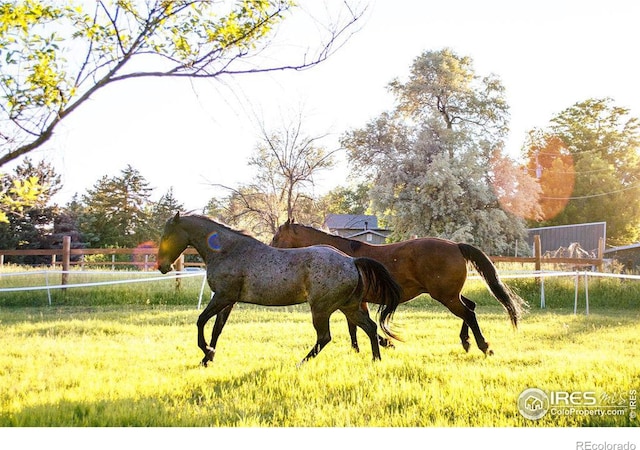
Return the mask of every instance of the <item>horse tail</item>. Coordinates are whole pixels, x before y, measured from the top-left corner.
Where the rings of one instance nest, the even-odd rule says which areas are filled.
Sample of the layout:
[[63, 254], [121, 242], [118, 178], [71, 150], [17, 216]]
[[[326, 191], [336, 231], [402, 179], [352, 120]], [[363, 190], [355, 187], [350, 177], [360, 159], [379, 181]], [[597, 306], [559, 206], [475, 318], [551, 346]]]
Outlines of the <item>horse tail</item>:
[[401, 288], [388, 271], [384, 265], [372, 259], [363, 257], [361, 258], [355, 258], [354, 262], [359, 272], [362, 285], [363, 301], [368, 301], [379, 304], [379, 326], [386, 335], [397, 340], [402, 340], [399, 336], [390, 329], [390, 321], [397, 308], [400, 303], [402, 292]]
[[492, 294], [504, 307], [508, 313], [514, 327], [517, 328], [518, 322], [528, 305], [523, 299], [502, 283], [498, 276], [496, 268], [487, 255], [479, 249], [471, 245], [459, 242], [458, 247], [463, 256], [467, 261], [472, 263], [475, 268], [487, 284]]

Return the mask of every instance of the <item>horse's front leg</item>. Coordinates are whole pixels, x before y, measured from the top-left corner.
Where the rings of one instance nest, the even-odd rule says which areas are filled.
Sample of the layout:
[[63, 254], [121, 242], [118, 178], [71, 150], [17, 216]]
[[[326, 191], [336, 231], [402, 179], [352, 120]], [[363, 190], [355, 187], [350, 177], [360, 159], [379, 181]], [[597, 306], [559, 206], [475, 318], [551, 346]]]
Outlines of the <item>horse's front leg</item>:
[[299, 367], [308, 360], [317, 356], [317, 355], [331, 340], [330, 326], [329, 321], [330, 313], [320, 313], [312, 311], [312, 316], [313, 324], [317, 334], [317, 339], [316, 343], [309, 352], [297, 366]]
[[[206, 307], [199, 316], [197, 321], [198, 335], [198, 347], [202, 350], [205, 355], [200, 364], [206, 367], [209, 361], [212, 361], [215, 354], [215, 346], [207, 346], [204, 334], [204, 328], [206, 324], [213, 316], [218, 314], [230, 306], [232, 307], [234, 303], [225, 303], [220, 301], [219, 296], [211, 299], [210, 303]], [[221, 324], [219, 327], [219, 331], [215, 339], [216, 343], [219, 335], [230, 312], [231, 308], [229, 310], [225, 316], [221, 319]], [[214, 327], [214, 336], [215, 334], [215, 325]], [[212, 343], [214, 337], [212, 335]]]
[[216, 315], [216, 319], [213, 327], [211, 340], [209, 346], [215, 351], [217, 344], [218, 339], [235, 304], [235, 303], [226, 307]]

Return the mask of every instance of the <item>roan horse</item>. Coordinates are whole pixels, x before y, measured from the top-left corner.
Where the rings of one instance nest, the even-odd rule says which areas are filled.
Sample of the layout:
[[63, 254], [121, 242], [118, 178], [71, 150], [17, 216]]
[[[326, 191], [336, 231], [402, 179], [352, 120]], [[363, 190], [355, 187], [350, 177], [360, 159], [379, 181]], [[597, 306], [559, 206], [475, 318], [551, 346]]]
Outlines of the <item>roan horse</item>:
[[[480, 329], [475, 312], [476, 303], [460, 294], [467, 277], [467, 262], [471, 262], [487, 284], [494, 297], [504, 306], [510, 317], [512, 323], [515, 328], [527, 303], [500, 281], [495, 267], [488, 257], [480, 250], [472, 245], [435, 238], [422, 238], [389, 244], [373, 245], [328, 234], [316, 229], [287, 221], [284, 225], [280, 226], [271, 243], [273, 247], [287, 248], [295, 248], [321, 244], [329, 245], [351, 256], [372, 258], [382, 263], [389, 271], [401, 287], [403, 292], [401, 303], [406, 302], [421, 294], [426, 293], [444, 305], [455, 315], [463, 320], [460, 337], [464, 350], [469, 351], [469, 326], [473, 332], [478, 347], [487, 355], [493, 354]], [[356, 330], [352, 323], [348, 323], [353, 347], [357, 350]]]
[[[198, 345], [205, 355], [202, 361], [204, 366], [213, 359], [218, 338], [234, 303], [239, 302], [271, 306], [283, 306], [309, 302], [314, 326], [317, 333], [317, 342], [302, 361], [315, 357], [330, 340], [329, 317], [338, 309], [345, 314], [349, 322], [361, 327], [370, 338], [374, 360], [380, 358], [376, 323], [369, 317], [368, 310], [362, 307], [363, 300], [381, 304], [379, 323], [385, 334], [395, 337], [388, 323], [399, 303], [401, 294], [400, 289], [383, 265], [371, 259], [350, 257], [326, 245], [301, 249], [279, 249], [271, 247], [243, 233], [235, 231], [204, 216], [192, 215], [182, 216], [178, 213], [166, 223], [158, 254], [158, 269], [164, 274], [172, 269], [172, 264], [189, 245], [194, 246], [206, 264], [207, 280], [214, 295], [197, 320], [198, 334]], [[205, 344], [204, 328], [209, 319], [218, 314], [210, 345]]]

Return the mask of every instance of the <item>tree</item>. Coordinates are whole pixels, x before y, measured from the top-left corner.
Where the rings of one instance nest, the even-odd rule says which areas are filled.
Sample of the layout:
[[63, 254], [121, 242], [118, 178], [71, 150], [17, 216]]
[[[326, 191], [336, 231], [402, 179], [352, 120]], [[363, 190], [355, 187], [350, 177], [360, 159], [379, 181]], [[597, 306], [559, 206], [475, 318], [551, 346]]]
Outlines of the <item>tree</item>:
[[295, 7], [290, 0], [203, 1], [199, 0], [152, 0], [141, 2], [118, 0], [111, 2], [97, 0], [92, 11], [85, 10], [86, 3], [65, 3], [42, 0], [0, 1], [0, 166], [31, 151], [50, 139], [57, 125], [101, 88], [126, 79], [148, 77], [218, 78], [222, 76], [282, 70], [298, 70], [311, 67], [323, 61], [348, 38], [348, 32], [363, 14], [345, 3], [337, 21], [320, 28], [327, 34], [321, 36], [317, 51], [306, 49], [298, 61], [273, 63], [277, 59], [263, 54], [273, 43], [273, 37], [278, 26]]
[[474, 73], [471, 58], [460, 57], [447, 48], [437, 52], [426, 52], [415, 59], [407, 82], [393, 81], [389, 89], [396, 95], [397, 105], [394, 111], [384, 113], [361, 129], [350, 131], [343, 136], [342, 142], [356, 171], [372, 179], [371, 197], [373, 209], [383, 215], [394, 231], [392, 238], [406, 239], [413, 235], [426, 236], [439, 236], [461, 241], [473, 242], [492, 252], [504, 252], [516, 240], [525, 236], [524, 220], [501, 208], [492, 184], [495, 179], [496, 161], [504, 166], [507, 161], [502, 152], [503, 139], [508, 129], [508, 109], [504, 96], [504, 88], [496, 76], [480, 77]]
[[321, 203], [324, 205], [322, 209], [327, 214], [350, 214], [359, 215], [366, 214], [370, 206], [369, 192], [371, 188], [370, 183], [363, 182], [351, 187], [338, 186], [328, 193], [321, 199]]
[[150, 207], [150, 212], [145, 226], [147, 229], [146, 233], [151, 240], [158, 244], [162, 235], [166, 221], [176, 213], [176, 212], [184, 210], [184, 206], [176, 199], [173, 190], [172, 186], [157, 202], [153, 202]]
[[489, 179], [495, 195], [497, 198], [501, 208], [505, 211], [519, 218], [534, 220], [540, 220], [543, 214], [543, 210], [540, 204], [540, 198], [542, 191], [537, 179], [533, 177], [529, 174], [529, 169], [525, 166], [516, 164], [511, 158], [505, 157], [502, 152], [496, 151], [491, 162], [491, 170]]
[[231, 224], [246, 226], [257, 236], [271, 237], [285, 220], [294, 219], [308, 223], [318, 223], [318, 215], [314, 207], [314, 200], [310, 189], [313, 185], [313, 177], [318, 172], [333, 166], [333, 154], [338, 150], [328, 151], [317, 144], [324, 136], [309, 137], [302, 131], [302, 117], [298, 117], [295, 121], [275, 131], [270, 131], [262, 126], [262, 137], [247, 164], [256, 170], [253, 183], [234, 188], [221, 186], [232, 194], [228, 197], [224, 215]]
[[564, 209], [573, 191], [575, 182], [575, 174], [573, 157], [562, 140], [556, 136], [540, 130], [532, 130], [529, 134], [528, 140], [525, 144], [527, 163], [526, 168], [527, 172], [536, 178], [540, 189], [539, 202], [539, 216], [525, 216], [532, 225], [552, 220]]
[[[638, 194], [640, 187], [640, 123], [638, 118], [631, 116], [627, 108], [615, 106], [611, 98], [588, 100], [574, 104], [554, 117], [545, 133], [550, 136], [549, 141], [562, 148], [564, 157], [560, 158], [546, 146], [543, 154], [535, 145], [528, 150], [530, 159], [538, 152], [539, 157], [552, 157], [555, 165], [552, 169], [548, 163], [540, 165], [542, 186], [545, 191], [542, 201], [559, 202], [564, 205], [555, 216], [543, 221], [540, 225], [560, 225], [598, 221], [607, 221], [607, 237], [610, 244], [626, 244], [640, 239], [640, 198]], [[568, 184], [573, 180], [573, 190], [548, 190], [547, 183], [542, 182], [549, 173]]]
[[[414, 60], [408, 81], [403, 83], [396, 79], [390, 83], [389, 88], [398, 98], [398, 110], [415, 120], [430, 121], [437, 117], [443, 122], [446, 130], [454, 131], [457, 126], [460, 130], [470, 134], [475, 134], [480, 140], [504, 138], [508, 130], [508, 106], [504, 97], [504, 88], [496, 75], [481, 77], [474, 73], [473, 62], [470, 57], [460, 57], [450, 49], [446, 48], [437, 52], [426, 52]], [[453, 147], [448, 147], [450, 157], [454, 154]]]
[[[59, 208], [55, 205], [50, 205], [51, 197], [61, 189], [61, 179], [50, 164], [42, 161], [35, 165], [28, 157], [23, 162], [15, 168], [13, 173], [1, 179], [1, 189], [10, 197], [12, 187], [20, 184], [21, 180], [37, 180], [38, 189], [34, 195], [27, 204], [23, 204], [6, 217], [6, 222], [0, 225], [0, 248], [51, 248], [54, 244], [50, 238], [50, 234], [55, 225], [55, 221], [59, 213]], [[19, 262], [38, 262], [30, 258], [30, 260], [23, 260]]]
[[147, 223], [149, 219], [149, 200], [152, 190], [144, 177], [135, 169], [128, 165], [119, 176], [112, 177], [104, 176], [83, 196], [83, 210], [79, 217], [80, 229], [88, 243], [94, 247], [107, 247], [111, 246], [126, 247], [135, 247], [140, 243], [149, 239]]

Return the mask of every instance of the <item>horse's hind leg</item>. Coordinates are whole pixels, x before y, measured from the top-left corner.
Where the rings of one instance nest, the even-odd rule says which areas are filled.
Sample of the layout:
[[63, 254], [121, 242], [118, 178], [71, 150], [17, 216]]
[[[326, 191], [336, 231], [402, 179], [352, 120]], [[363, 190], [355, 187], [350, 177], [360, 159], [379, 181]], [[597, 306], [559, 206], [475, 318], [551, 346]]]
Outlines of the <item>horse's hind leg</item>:
[[[465, 351], [468, 352], [470, 347], [469, 336], [469, 327], [463, 319], [460, 335], [461, 343]], [[476, 304], [471, 300], [463, 296], [461, 296], [462, 301], [465, 306], [471, 310], [475, 312]]]
[[310, 359], [315, 357], [331, 340], [329, 321], [330, 314], [321, 314], [312, 312], [313, 324], [317, 334], [317, 339], [316, 343], [309, 352], [298, 365], [299, 366]]
[[377, 333], [377, 324], [370, 318], [368, 310], [359, 309], [355, 311], [342, 310], [347, 317], [350, 323], [354, 323], [364, 330], [371, 342], [372, 352], [374, 360], [380, 360], [381, 358], [378, 341], [379, 337]]
[[[356, 332], [357, 330], [357, 325], [351, 322], [351, 321], [348, 317], [348, 328], [351, 340], [351, 344], [353, 349], [359, 352], [359, 347], [358, 345]], [[388, 339], [378, 334], [377, 335], [377, 339], [380, 346], [388, 348], [394, 348], [394, 346], [390, 339]], [[361, 307], [366, 313], [369, 317], [369, 310], [367, 302], [362, 302]]]
[[[485, 339], [480, 329], [475, 312], [463, 302], [461, 298], [458, 297], [448, 302], [440, 302], [447, 306], [452, 313], [464, 320], [465, 324], [472, 330], [477, 344], [480, 350], [487, 355], [492, 355], [493, 351], [489, 349], [489, 344]], [[464, 325], [461, 334], [461, 339], [464, 334]], [[467, 332], [467, 343], [468, 341], [468, 330]]]

